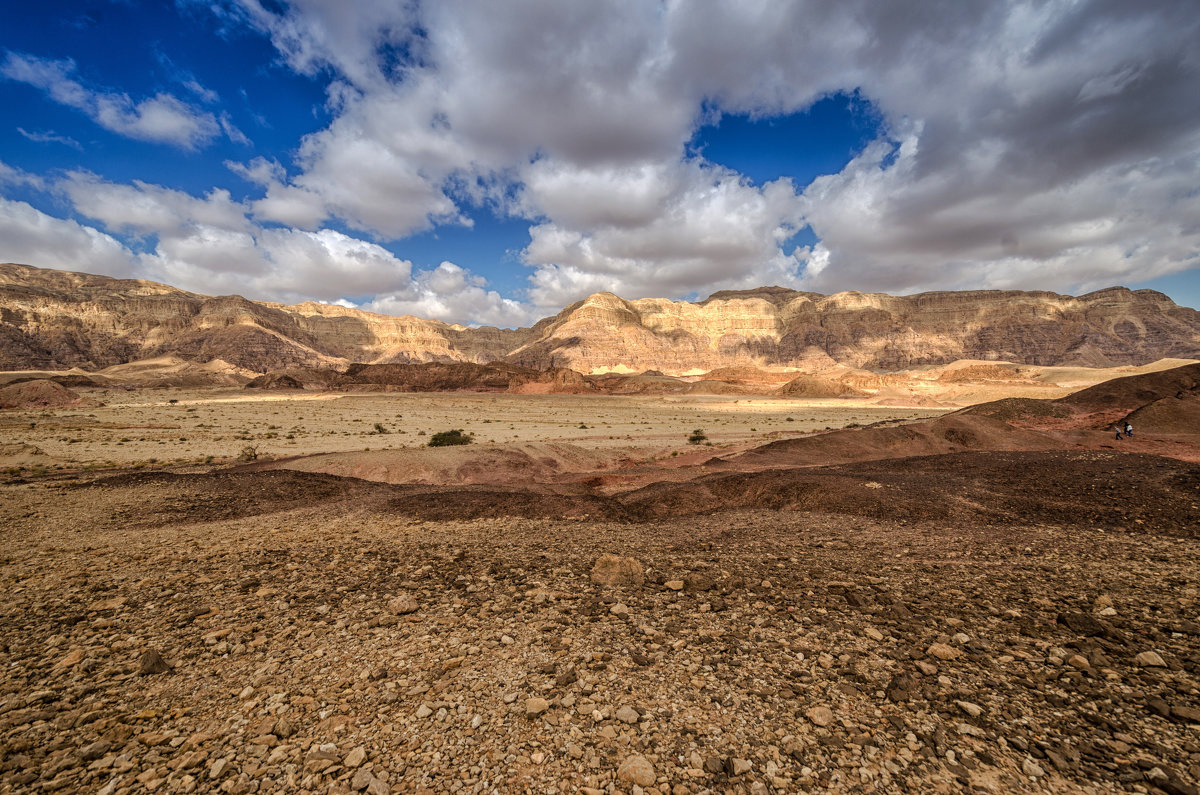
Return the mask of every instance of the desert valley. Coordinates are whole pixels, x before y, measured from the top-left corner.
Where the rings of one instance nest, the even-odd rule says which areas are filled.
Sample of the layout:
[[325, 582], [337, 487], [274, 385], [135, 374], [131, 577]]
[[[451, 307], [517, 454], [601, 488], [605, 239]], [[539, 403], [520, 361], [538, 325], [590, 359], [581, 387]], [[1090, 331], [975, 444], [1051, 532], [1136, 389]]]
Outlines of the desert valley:
[[[457, 792], [1089, 792], [1197, 793], [1200, 755], [1200, 314], [1151, 291], [1116, 288], [1078, 297], [1016, 292], [821, 295], [774, 288], [717, 294], [697, 303], [596, 294], [526, 329], [473, 328], [318, 304], [287, 306], [185, 292], [164, 284], [0, 264], [0, 569], [7, 601], [0, 609], [0, 792]], [[462, 444], [430, 445], [436, 434], [458, 430]]]

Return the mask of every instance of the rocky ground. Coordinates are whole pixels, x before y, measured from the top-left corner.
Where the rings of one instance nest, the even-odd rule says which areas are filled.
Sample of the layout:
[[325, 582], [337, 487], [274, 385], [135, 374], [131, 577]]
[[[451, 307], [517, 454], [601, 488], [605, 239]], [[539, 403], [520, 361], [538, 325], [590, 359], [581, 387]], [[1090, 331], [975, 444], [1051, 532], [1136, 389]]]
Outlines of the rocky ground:
[[[1184, 494], [1164, 515], [1136, 490], [1120, 491], [1125, 471], [1118, 460], [1087, 475], [1132, 506], [1131, 516], [1169, 516], [1173, 528], [1119, 517], [1066, 524], [1028, 499], [1015, 510], [906, 517], [855, 508], [844, 512], [739, 510], [638, 523], [510, 517], [424, 521], [405, 508], [402, 487], [296, 472], [42, 480], [5, 485], [0, 503], [0, 569], [6, 600], [0, 608], [0, 791], [7, 792], [746, 792], [1194, 792], [1200, 773], [1200, 545]], [[1022, 488], [1034, 495], [1047, 473], [1037, 469]]]

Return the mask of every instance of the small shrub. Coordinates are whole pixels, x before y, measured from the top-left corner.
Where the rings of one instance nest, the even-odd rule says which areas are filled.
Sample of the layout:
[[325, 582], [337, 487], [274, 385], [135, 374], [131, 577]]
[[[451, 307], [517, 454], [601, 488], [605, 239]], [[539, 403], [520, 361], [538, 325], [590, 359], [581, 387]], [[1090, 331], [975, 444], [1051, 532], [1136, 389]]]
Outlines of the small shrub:
[[175, 405], [178, 403], [178, 399], [169, 399], [168, 402], [171, 405]]
[[388, 429], [381, 423], [377, 422], [374, 425], [375, 433], [380, 434], [387, 434], [389, 433]]
[[427, 444], [427, 446], [432, 447], [462, 445], [472, 443], [471, 437], [458, 429], [434, 433]]
[[258, 458], [258, 454], [256, 448], [252, 446], [247, 446], [239, 453], [238, 458], [239, 461], [246, 462], [254, 461]]
[[694, 429], [687, 439], [690, 444], [699, 444], [705, 442], [707, 438], [702, 429]]

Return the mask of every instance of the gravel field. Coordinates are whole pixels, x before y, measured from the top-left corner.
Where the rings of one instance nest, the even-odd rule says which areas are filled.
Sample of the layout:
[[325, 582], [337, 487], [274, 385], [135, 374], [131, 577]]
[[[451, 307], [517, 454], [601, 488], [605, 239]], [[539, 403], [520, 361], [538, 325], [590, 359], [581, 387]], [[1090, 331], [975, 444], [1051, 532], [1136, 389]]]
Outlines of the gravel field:
[[101, 480], [47, 480], [0, 486], [0, 570], [7, 599], [0, 611], [0, 792], [625, 792], [1194, 792], [1200, 769], [1200, 544], [1186, 521], [1169, 536], [1134, 523], [1062, 526], [1033, 515], [964, 522], [939, 514], [916, 520], [829, 513], [740, 510], [639, 523], [519, 518], [425, 521], [396, 508], [397, 486], [297, 472], [239, 474], [218, 490], [204, 476], [136, 474]]

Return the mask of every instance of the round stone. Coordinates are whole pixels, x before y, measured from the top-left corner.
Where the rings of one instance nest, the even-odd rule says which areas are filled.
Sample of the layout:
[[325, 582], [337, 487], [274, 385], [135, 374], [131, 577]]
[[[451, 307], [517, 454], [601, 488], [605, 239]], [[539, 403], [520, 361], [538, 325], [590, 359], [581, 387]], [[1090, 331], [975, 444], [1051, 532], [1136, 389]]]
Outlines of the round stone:
[[654, 784], [656, 776], [653, 766], [644, 756], [635, 755], [623, 760], [617, 772], [618, 781], [643, 787], [648, 787]]

